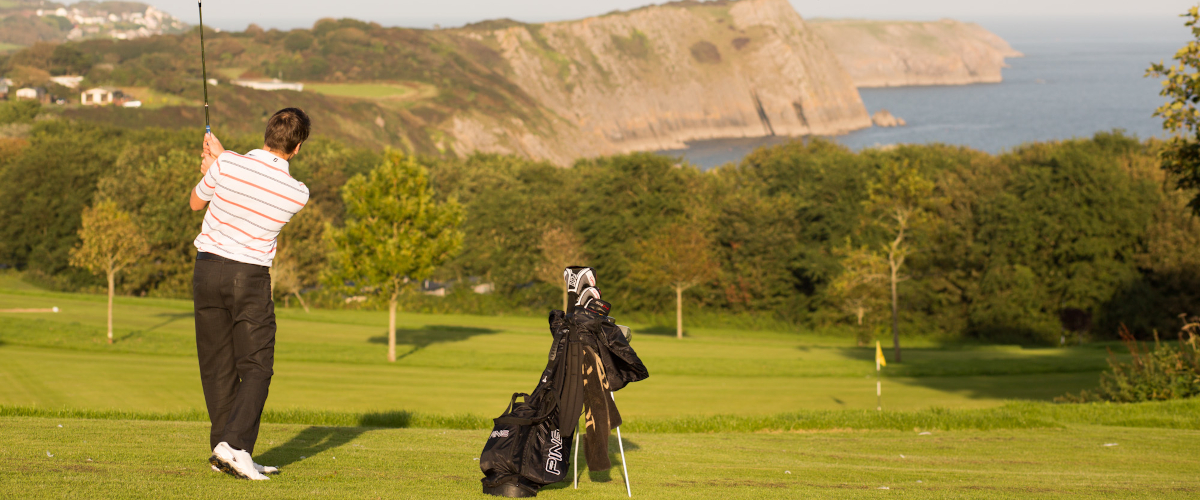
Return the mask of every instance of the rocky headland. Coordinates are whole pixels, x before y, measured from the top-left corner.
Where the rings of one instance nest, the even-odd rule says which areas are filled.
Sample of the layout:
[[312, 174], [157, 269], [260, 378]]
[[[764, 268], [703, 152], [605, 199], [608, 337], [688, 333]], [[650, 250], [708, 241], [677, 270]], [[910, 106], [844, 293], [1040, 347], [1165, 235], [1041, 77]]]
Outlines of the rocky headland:
[[933, 22], [842, 20], [811, 20], [807, 24], [823, 38], [842, 66], [852, 77], [857, 87], [875, 87], [929, 85], [953, 85], [1000, 82], [1006, 58], [1023, 56], [1001, 38], [976, 24], [945, 19]]
[[462, 28], [458, 32], [495, 48], [502, 57], [506, 77], [553, 115], [556, 122], [552, 136], [528, 132], [519, 124], [477, 114], [455, 116], [451, 133], [465, 150], [519, 152], [562, 162], [579, 156], [680, 148], [688, 141], [714, 138], [840, 134], [872, 124], [852, 79], [818, 33], [808, 25], [786, 0], [742, 0], [725, 2], [677, 2], [575, 21], [535, 25], [512, 22], [491, 22]]

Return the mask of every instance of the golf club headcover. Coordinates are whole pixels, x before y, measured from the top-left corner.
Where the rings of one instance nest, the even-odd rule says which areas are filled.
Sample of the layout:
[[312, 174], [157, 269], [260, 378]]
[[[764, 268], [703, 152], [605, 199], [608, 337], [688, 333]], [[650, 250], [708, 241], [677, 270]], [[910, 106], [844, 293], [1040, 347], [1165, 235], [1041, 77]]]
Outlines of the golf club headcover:
[[567, 312], [569, 314], [573, 312], [575, 307], [580, 304], [581, 293], [587, 288], [596, 286], [596, 281], [594, 269], [582, 266], [569, 266], [564, 271], [564, 278], [568, 293]]
[[608, 316], [611, 309], [611, 304], [603, 300], [602, 300], [597, 296], [589, 299], [581, 306], [588, 311], [603, 316]]

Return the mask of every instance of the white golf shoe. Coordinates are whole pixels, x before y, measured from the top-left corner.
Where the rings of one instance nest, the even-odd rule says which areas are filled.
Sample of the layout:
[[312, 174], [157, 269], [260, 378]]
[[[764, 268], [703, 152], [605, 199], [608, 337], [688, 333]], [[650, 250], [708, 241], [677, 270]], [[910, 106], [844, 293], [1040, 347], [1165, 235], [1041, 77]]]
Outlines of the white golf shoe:
[[256, 465], [246, 451], [234, 449], [225, 442], [221, 442], [213, 449], [213, 454], [210, 458], [210, 464], [222, 471], [240, 478], [252, 480], [270, 480], [257, 469]]
[[[262, 474], [279, 474], [279, 468], [272, 466], [266, 466], [259, 464], [255, 462], [254, 465], [255, 470]], [[211, 469], [215, 472], [221, 472], [221, 469], [214, 465], [210, 465]]]

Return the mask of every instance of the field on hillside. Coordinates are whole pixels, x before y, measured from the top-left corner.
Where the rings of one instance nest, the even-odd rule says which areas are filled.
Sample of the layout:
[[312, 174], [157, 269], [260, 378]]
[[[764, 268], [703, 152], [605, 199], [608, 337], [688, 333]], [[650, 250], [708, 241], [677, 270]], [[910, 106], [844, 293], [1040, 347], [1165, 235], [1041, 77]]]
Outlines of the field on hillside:
[[304, 89], [323, 94], [346, 97], [350, 97], [374, 99], [400, 98], [416, 91], [412, 88], [404, 85], [375, 83], [349, 83], [345, 84], [327, 83], [306, 83]]
[[[492, 418], [502, 410], [512, 392], [531, 390], [544, 363], [548, 340], [544, 318], [401, 314], [397, 363], [385, 362], [386, 312], [279, 309], [278, 358], [257, 456], [260, 462], [284, 466], [284, 474], [265, 485], [236, 482], [207, 469], [205, 413], [197, 374], [190, 301], [120, 297], [116, 300], [116, 344], [104, 344], [105, 296], [40, 291], [9, 273], [0, 275], [0, 310], [57, 307], [60, 313], [0, 313], [0, 497], [19, 491], [31, 497], [190, 497], [201, 490], [236, 494], [243, 489], [267, 497], [420, 498], [478, 496], [478, 456]], [[916, 498], [1025, 496], [1134, 497], [1188, 497], [1200, 490], [1200, 481], [1177, 473], [1200, 464], [1193, 444], [1200, 435], [1200, 406], [1194, 402], [1140, 405], [1052, 405], [1053, 396], [1094, 386], [1107, 354], [1105, 345], [1033, 350], [1012, 346], [941, 346], [917, 340], [905, 352], [905, 362], [884, 369], [884, 413], [875, 412], [873, 349], [852, 347], [852, 340], [809, 332], [759, 332], [694, 328], [685, 339], [636, 332], [633, 342], [652, 376], [617, 393], [634, 492], [637, 496], [739, 498], [856, 497], [899, 494]], [[618, 497], [624, 494], [619, 466], [607, 473], [584, 473], [579, 492], [554, 484], [542, 496]]]

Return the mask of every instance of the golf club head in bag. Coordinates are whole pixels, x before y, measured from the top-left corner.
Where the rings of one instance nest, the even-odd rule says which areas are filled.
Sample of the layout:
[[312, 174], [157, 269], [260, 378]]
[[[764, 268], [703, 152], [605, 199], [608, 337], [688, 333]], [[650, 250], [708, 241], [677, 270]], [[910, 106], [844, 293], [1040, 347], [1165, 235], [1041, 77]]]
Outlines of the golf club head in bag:
[[[593, 268], [581, 266], [570, 266], [564, 269], [564, 278], [568, 294], [567, 309], [566, 313], [571, 314], [577, 305], [580, 305], [581, 294], [587, 289], [596, 287], [596, 281], [595, 272]], [[596, 289], [595, 295], [598, 299], [600, 293]]]
[[605, 301], [600, 299], [598, 293], [593, 297], [589, 292], [596, 289], [589, 289], [584, 292], [587, 297], [580, 306], [585, 310], [601, 316], [608, 316], [611, 309], [611, 304]]

